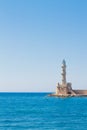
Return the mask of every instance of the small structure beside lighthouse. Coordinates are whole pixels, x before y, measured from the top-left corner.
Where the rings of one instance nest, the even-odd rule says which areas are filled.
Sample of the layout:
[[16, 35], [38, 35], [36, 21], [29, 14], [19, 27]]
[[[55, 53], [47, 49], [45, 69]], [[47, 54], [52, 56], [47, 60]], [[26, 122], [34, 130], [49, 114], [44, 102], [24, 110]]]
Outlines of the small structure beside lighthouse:
[[69, 82], [67, 82], [66, 77], [66, 64], [65, 60], [63, 60], [62, 65], [62, 71], [61, 75], [62, 77], [62, 82], [61, 83], [57, 83], [56, 88], [56, 92], [53, 94], [49, 94], [49, 96], [54, 96], [61, 97], [65, 96], [63, 97], [74, 96], [87, 96], [87, 90], [73, 90], [72, 88], [72, 84]]

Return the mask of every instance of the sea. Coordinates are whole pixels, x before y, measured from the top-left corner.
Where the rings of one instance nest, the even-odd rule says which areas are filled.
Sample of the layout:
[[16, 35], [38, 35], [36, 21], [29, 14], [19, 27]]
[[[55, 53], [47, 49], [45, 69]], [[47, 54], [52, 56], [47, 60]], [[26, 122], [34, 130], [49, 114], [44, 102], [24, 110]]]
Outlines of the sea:
[[0, 93], [0, 130], [87, 130], [87, 97], [72, 97], [64, 98], [52, 97], [48, 97], [48, 94], [50, 93]]

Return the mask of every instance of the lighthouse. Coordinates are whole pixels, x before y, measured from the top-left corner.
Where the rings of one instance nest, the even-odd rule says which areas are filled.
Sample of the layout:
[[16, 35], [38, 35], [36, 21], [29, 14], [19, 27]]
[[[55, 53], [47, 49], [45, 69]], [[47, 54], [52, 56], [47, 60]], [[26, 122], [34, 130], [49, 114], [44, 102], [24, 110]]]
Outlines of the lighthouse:
[[71, 82], [67, 82], [66, 79], [66, 63], [64, 59], [62, 62], [62, 67], [61, 65], [62, 70], [61, 74], [62, 78], [62, 82], [61, 83], [57, 83], [56, 88], [56, 92], [52, 94], [47, 95], [49, 96], [53, 96], [60, 97], [69, 97], [74, 96], [72, 97], [77, 96], [82, 96], [80, 97], [86, 96], [87, 98], [87, 90], [80, 90], [76, 89], [78, 90], [73, 90], [71, 86], [72, 86]]
[[57, 83], [56, 88], [56, 95], [65, 95], [73, 93], [72, 92], [72, 90], [71, 83], [66, 81], [66, 63], [64, 59], [62, 62], [62, 67], [61, 65], [62, 70], [61, 74], [62, 78], [62, 83]]

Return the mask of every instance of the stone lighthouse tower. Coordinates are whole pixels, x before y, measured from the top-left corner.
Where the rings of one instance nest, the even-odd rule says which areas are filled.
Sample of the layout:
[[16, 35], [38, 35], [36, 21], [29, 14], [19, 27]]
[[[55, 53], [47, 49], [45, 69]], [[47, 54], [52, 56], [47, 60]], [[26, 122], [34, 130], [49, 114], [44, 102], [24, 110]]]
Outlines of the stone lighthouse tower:
[[61, 72], [62, 76], [62, 85], [66, 85], [66, 64], [65, 60], [63, 60], [62, 65], [62, 74]]

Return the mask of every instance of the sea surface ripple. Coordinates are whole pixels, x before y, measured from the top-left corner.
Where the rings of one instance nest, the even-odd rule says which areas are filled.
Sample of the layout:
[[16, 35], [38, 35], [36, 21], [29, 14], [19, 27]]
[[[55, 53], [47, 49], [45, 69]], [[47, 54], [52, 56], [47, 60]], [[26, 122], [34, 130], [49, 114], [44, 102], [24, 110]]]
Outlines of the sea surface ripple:
[[87, 130], [87, 97], [75, 97], [65, 98], [47, 97], [48, 93], [0, 93], [0, 130]]

